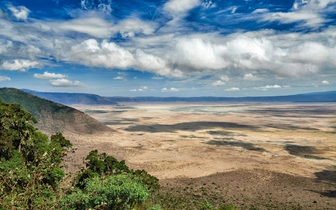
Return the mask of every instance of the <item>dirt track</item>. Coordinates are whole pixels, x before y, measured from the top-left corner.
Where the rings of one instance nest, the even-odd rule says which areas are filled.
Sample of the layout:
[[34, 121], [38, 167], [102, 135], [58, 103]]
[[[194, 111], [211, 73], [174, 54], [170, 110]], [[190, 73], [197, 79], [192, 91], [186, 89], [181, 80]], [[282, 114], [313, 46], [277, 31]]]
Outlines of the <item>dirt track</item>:
[[268, 104], [246, 105], [218, 104], [214, 105], [202, 104], [126, 104], [118, 107], [106, 106], [95, 107], [91, 106], [74, 106], [113, 128], [117, 132], [91, 136], [67, 135], [79, 149], [70, 162], [80, 162], [81, 158], [89, 151], [96, 148], [127, 161], [133, 168], [142, 168], [161, 179], [162, 185], [173, 185], [178, 189], [185, 189], [183, 183], [192, 178], [194, 183], [218, 183], [217, 189], [222, 189], [219, 193], [228, 201], [236, 204], [243, 208], [248, 204], [263, 208], [262, 203], [278, 203], [287, 204], [291, 207], [300, 204], [303, 208], [320, 209], [333, 209], [336, 204], [336, 104]]

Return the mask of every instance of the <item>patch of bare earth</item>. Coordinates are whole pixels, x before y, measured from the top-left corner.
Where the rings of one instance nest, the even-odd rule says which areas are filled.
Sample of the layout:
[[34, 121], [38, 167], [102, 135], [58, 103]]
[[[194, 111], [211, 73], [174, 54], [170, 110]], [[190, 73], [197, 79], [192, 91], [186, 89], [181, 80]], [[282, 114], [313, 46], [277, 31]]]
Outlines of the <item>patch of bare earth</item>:
[[87, 106], [79, 105], [73, 106], [112, 128], [116, 132], [107, 132], [96, 135], [81, 135], [69, 133], [65, 134], [78, 149], [68, 159], [68, 165], [73, 170], [81, 163], [83, 158], [89, 151], [96, 149], [122, 159], [134, 168], [144, 169], [159, 178], [162, 185], [162, 191], [172, 193], [177, 197], [206, 199], [217, 205], [224, 203], [232, 203], [244, 210], [253, 207], [260, 209], [296, 208], [309, 209], [335, 209], [336, 203], [336, 108], [335, 104], [203, 104], [126, 104], [122, 106]]

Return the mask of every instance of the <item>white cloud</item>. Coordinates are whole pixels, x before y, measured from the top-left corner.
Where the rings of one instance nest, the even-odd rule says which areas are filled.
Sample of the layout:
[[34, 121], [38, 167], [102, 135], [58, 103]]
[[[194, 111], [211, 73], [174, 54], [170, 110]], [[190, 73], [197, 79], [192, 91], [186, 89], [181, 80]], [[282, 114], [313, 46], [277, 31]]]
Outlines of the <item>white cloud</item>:
[[98, 1], [85, 0], [81, 0], [81, 8], [85, 10], [96, 10], [101, 11], [107, 14], [111, 13], [112, 11], [112, 0], [100, 0], [97, 2]]
[[5, 76], [0, 76], [0, 82], [5, 81], [10, 81], [11, 79], [9, 77]]
[[225, 91], [239, 91], [240, 89], [241, 88], [233, 87], [231, 88], [225, 89]]
[[33, 68], [37, 68], [42, 66], [41, 64], [36, 61], [32, 61], [23, 59], [16, 59], [12, 62], [6, 61], [1, 64], [0, 65], [0, 70], [18, 71], [25, 71], [28, 69]]
[[226, 75], [222, 75], [221, 77], [220, 75], [220, 79], [223, 81], [227, 81], [226, 82], [230, 80], [228, 76]]
[[189, 11], [194, 8], [200, 5], [202, 1], [198, 0], [169, 0], [164, 6], [163, 10], [173, 17], [173, 21], [176, 21], [186, 16]]
[[146, 22], [141, 20], [137, 18], [131, 18], [123, 20], [114, 25], [112, 21], [108, 21], [100, 17], [93, 16], [91, 17], [82, 17], [74, 19], [68, 21], [54, 22], [48, 23], [54, 30], [61, 31], [71, 31], [86, 34], [94, 37], [101, 38], [109, 38], [118, 33], [120, 33], [122, 37], [126, 38], [127, 37], [133, 37], [137, 34], [151, 35], [157, 27], [156, 23], [150, 22]]
[[145, 92], [149, 89], [148, 88], [147, 86], [143, 86], [138, 89], [132, 89], [129, 91], [134, 92]]
[[326, 80], [322, 81], [322, 84], [328, 85], [330, 83]]
[[138, 68], [157, 73], [157, 74], [166, 76], [170, 76], [181, 77], [183, 73], [178, 70], [170, 68], [164, 60], [159, 57], [149, 54], [148, 54], [141, 50], [137, 50], [135, 54], [135, 59], [137, 60], [137, 64]]
[[30, 10], [24, 6], [21, 6], [15, 7], [12, 5], [8, 5], [8, 8], [12, 13], [15, 18], [19, 20], [27, 20], [28, 16], [30, 12]]
[[161, 89], [161, 92], [179, 92], [179, 89], [172, 87], [169, 89], [164, 87], [164, 88]]
[[262, 9], [257, 9], [252, 12], [252, 14], [261, 13], [267, 13], [270, 11], [268, 9], [264, 8]]
[[122, 47], [119, 46], [113, 42], [109, 42], [105, 40], [100, 44], [94, 39], [90, 39], [72, 47], [71, 48], [70, 56], [68, 60], [75, 63], [80, 63], [89, 66], [101, 67], [110, 68], [123, 68], [121, 69], [129, 68], [135, 65], [136, 62], [131, 52]]
[[293, 23], [303, 21], [302, 26], [308, 27], [315, 28], [322, 26], [322, 25], [330, 20], [323, 19], [319, 14], [306, 11], [302, 11], [298, 12], [287, 12], [289, 13], [280, 12], [267, 14], [264, 16], [264, 20], [273, 21], [279, 21], [286, 24], [289, 23]]
[[213, 44], [209, 42], [206, 42], [200, 38], [194, 38], [192, 39], [183, 39], [179, 40], [176, 46], [177, 51], [175, 60], [182, 65], [195, 69], [222, 69], [228, 67], [230, 63], [226, 61], [225, 56], [228, 48], [224, 45]]
[[58, 79], [54, 80], [50, 80], [50, 85], [57, 87], [82, 87], [86, 86], [85, 84], [78, 81], [73, 81], [66, 79]]
[[112, 78], [115, 80], [124, 80], [126, 79], [122, 76], [118, 76], [116, 77]]
[[237, 6], [233, 6], [231, 12], [233, 15], [235, 13], [238, 8]]
[[221, 81], [222, 80], [218, 80], [212, 83], [213, 86], [220, 86], [225, 85], [225, 82]]
[[202, 4], [201, 4], [204, 9], [209, 9], [218, 7], [217, 6], [217, 4], [213, 2], [211, 1], [213, 0], [206, 0], [208, 1], [203, 1]]
[[133, 37], [137, 34], [139, 34], [150, 35], [154, 33], [155, 29], [157, 26], [155, 23], [151, 22], [145, 22], [137, 18], [133, 18], [131, 19], [127, 19], [120, 22], [116, 25], [111, 28], [112, 32], [115, 33], [119, 32], [124, 38], [129, 37]]
[[324, 18], [324, 10], [330, 5], [336, 2], [336, 0], [295, 0], [291, 12], [283, 12], [269, 13], [265, 14], [264, 19], [271, 21], [279, 21], [282, 23], [300, 23], [300, 26], [313, 28], [317, 28], [323, 25], [323, 24], [332, 20]]
[[55, 22], [50, 24], [53, 28], [61, 30], [69, 31], [73, 31], [90, 35], [95, 37], [102, 38], [107, 38], [111, 37], [112, 33], [111, 26], [112, 28], [112, 24], [101, 18], [95, 17], [91, 17], [87, 18], [81, 18], [73, 19], [69, 21], [59, 22]]
[[39, 74], [35, 73], [34, 76], [35, 78], [42, 79], [61, 79], [66, 77], [66, 75], [53, 73], [50, 73], [46, 71], [47, 72], [42, 73], [44, 74]]
[[151, 78], [151, 79], [156, 80], [161, 80], [165, 78], [163, 77], [154, 76], [152, 77]]
[[258, 81], [262, 79], [258, 77], [253, 75], [252, 73], [248, 73], [250, 74], [245, 74], [243, 79], [245, 80], [252, 81]]
[[267, 86], [255, 87], [254, 88], [254, 89], [259, 90], [264, 90], [273, 89], [277, 89], [284, 88], [284, 86], [276, 85], [265, 85]]

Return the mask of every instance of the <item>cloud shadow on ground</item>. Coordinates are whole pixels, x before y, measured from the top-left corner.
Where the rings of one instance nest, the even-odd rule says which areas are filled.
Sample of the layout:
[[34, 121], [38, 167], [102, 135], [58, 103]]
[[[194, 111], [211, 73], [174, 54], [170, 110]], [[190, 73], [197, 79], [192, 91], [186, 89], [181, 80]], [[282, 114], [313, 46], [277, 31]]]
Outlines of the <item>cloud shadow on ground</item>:
[[246, 135], [233, 132], [225, 131], [220, 131], [213, 130], [206, 132], [211, 135], [215, 135], [226, 136], [248, 136]]
[[315, 173], [316, 179], [319, 182], [326, 182], [334, 185], [334, 190], [330, 190], [330, 189], [323, 191], [314, 191], [315, 193], [319, 193], [320, 195], [332, 198], [336, 198], [336, 185], [335, 187], [336, 181], [336, 166], [334, 166], [334, 170], [325, 170], [318, 172]]
[[240, 141], [234, 141], [226, 140], [222, 139], [224, 140], [211, 140], [207, 142], [206, 143], [206, 144], [220, 146], [228, 146], [239, 147], [243, 148], [247, 150], [254, 151], [265, 152], [266, 150], [251, 143], [248, 143]]
[[229, 122], [215, 122], [202, 121], [198, 122], [187, 122], [169, 125], [170, 124], [157, 124], [143, 125], [139, 125], [131, 126], [125, 129], [126, 131], [135, 132], [148, 132], [152, 133], [165, 132], [175, 132], [180, 130], [183, 131], [194, 131], [207, 129], [222, 128], [234, 128], [239, 129], [237, 128], [250, 129], [257, 129], [257, 127], [248, 125], [240, 124]]
[[322, 154], [324, 153], [322, 152], [316, 148], [312, 146], [304, 146], [289, 144], [284, 147], [285, 151], [286, 150], [292, 155], [305, 158], [312, 159], [322, 160], [325, 159], [325, 158], [318, 156], [315, 155]]

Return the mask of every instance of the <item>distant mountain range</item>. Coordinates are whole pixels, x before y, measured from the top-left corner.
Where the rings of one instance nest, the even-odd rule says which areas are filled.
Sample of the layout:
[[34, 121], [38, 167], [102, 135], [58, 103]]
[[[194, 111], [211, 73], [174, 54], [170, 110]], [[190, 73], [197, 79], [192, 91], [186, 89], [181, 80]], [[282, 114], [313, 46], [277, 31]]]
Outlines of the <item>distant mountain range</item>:
[[82, 112], [70, 107], [41, 98], [18, 89], [10, 88], [0, 88], [0, 99], [5, 102], [10, 103], [15, 103], [20, 104], [22, 108], [29, 112], [38, 120], [37, 127], [44, 132], [51, 134], [57, 132], [72, 132], [82, 134], [92, 134], [100, 132], [108, 131], [112, 131], [112, 129], [101, 123], [89, 116]]
[[101, 105], [115, 105], [119, 103], [126, 102], [150, 103], [151, 102], [190, 102], [188, 103], [197, 102], [232, 102], [236, 103], [245, 102], [291, 102], [295, 103], [304, 102], [336, 102], [336, 91], [321, 92], [301, 94], [281, 96], [274, 96], [252, 97], [105, 97], [97, 95], [92, 94], [76, 93], [60, 93], [44, 92], [40, 92], [29, 90], [23, 90], [26, 92], [58, 103], [70, 105], [73, 104]]

